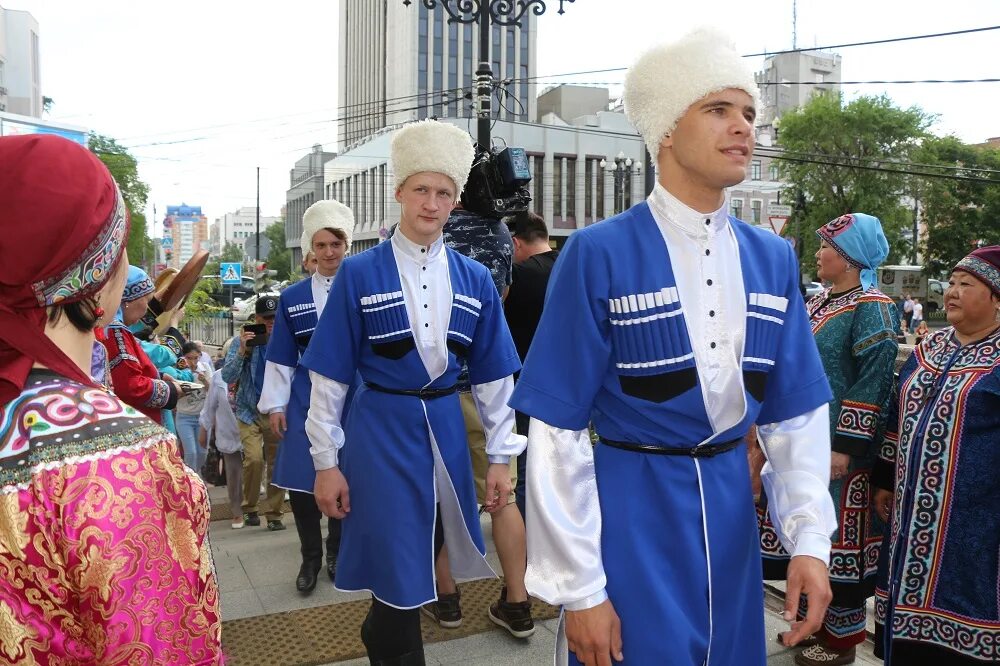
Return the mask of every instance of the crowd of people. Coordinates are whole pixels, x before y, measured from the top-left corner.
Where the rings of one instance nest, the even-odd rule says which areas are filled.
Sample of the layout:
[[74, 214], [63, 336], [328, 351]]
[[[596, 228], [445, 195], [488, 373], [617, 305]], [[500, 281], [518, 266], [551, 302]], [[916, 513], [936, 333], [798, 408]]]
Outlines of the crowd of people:
[[373, 666], [418, 666], [424, 663], [420, 614], [448, 628], [463, 622], [459, 579], [490, 577], [480, 515], [488, 512], [505, 584], [488, 611], [491, 620], [519, 639], [532, 635], [531, 596], [563, 607], [556, 647], [557, 664], [702, 664], [762, 666], [766, 660], [762, 579], [787, 580], [782, 642], [802, 666], [852, 664], [866, 635], [866, 603], [874, 595], [877, 650], [891, 666], [980, 664], [997, 661], [1000, 491], [996, 476], [1000, 422], [1000, 246], [978, 248], [954, 266], [944, 300], [949, 327], [926, 331], [895, 378], [901, 315], [917, 331], [921, 312], [915, 299], [902, 309], [877, 289], [876, 271], [891, 251], [877, 216], [850, 211], [817, 229], [816, 275], [829, 286], [804, 303], [797, 256], [787, 241], [729, 216], [725, 189], [743, 181], [753, 148], [758, 85], [725, 36], [705, 29], [645, 53], [627, 74], [623, 101], [658, 170], [650, 196], [618, 216], [575, 232], [559, 252], [552, 249], [544, 220], [529, 212], [498, 221], [472, 212], [462, 201], [475, 150], [465, 131], [432, 119], [406, 125], [394, 134], [390, 159], [401, 219], [388, 241], [352, 256], [353, 212], [337, 201], [320, 201], [305, 211], [301, 242], [311, 274], [279, 294], [258, 296], [253, 322], [226, 343], [217, 369], [198, 344], [183, 337], [179, 312], [157, 336], [143, 317], [158, 285], [127, 259], [128, 210], [108, 169], [85, 148], [51, 135], [0, 139], [0, 555], [0, 658], [13, 663], [222, 664], [220, 600], [207, 535], [211, 510], [201, 478], [209, 450], [223, 459], [234, 527], [284, 530], [283, 501], [288, 493], [300, 544], [301, 566], [293, 584], [303, 595], [314, 591], [323, 568], [339, 590], [370, 592], [372, 604], [359, 632]]

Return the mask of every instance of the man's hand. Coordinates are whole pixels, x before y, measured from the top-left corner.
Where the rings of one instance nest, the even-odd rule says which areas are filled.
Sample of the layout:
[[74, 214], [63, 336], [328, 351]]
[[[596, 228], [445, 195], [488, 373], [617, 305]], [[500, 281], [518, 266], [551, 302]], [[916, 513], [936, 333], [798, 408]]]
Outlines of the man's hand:
[[[785, 645], [791, 647], [820, 629], [828, 606], [832, 598], [827, 565], [822, 561], [813, 557], [801, 555], [792, 557], [787, 570], [787, 585], [783, 618], [791, 624], [791, 630], [783, 633], [782, 638]], [[805, 594], [808, 602], [808, 608], [805, 620], [796, 620], [801, 594]]]
[[200, 427], [198, 434], [198, 443], [201, 448], [207, 448], [208, 442], [208, 433], [204, 427]]
[[831, 480], [837, 480], [845, 478], [848, 473], [850, 462], [850, 455], [836, 452], [831, 452], [831, 465], [830, 476]]
[[240, 341], [239, 354], [245, 356], [248, 348], [246, 343], [250, 340], [254, 339], [256, 334], [252, 331], [242, 330], [240, 336]]
[[275, 435], [282, 438], [287, 429], [286, 417], [284, 412], [273, 412], [269, 414], [270, 426]]
[[888, 524], [894, 500], [894, 492], [879, 488], [874, 491], [873, 505], [879, 517]]
[[341, 520], [350, 512], [349, 489], [345, 478], [337, 467], [328, 468], [317, 472], [314, 490], [315, 498], [318, 506], [324, 515]]
[[609, 599], [596, 606], [584, 611], [565, 611], [565, 629], [568, 647], [585, 666], [610, 666], [612, 657], [617, 662], [623, 661], [621, 630], [621, 623]]
[[505, 507], [508, 503], [512, 488], [510, 478], [509, 464], [491, 463], [488, 468], [486, 478], [485, 501], [485, 510], [492, 514]]

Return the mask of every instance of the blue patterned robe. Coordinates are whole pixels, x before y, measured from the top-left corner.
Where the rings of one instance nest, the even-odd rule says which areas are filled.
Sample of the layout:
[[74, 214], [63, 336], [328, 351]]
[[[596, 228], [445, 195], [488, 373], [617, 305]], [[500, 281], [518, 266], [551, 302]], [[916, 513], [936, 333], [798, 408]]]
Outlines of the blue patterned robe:
[[[853, 612], [837, 619], [838, 626], [826, 627], [838, 634], [865, 627], [864, 600], [872, 595], [884, 525], [869, 508], [871, 499], [870, 474], [877, 455], [886, 410], [891, 397], [898, 346], [895, 332], [899, 324], [898, 310], [892, 300], [874, 288], [864, 292], [860, 289], [834, 297], [828, 288], [807, 303], [812, 329], [834, 396], [830, 406], [832, 451], [852, 456], [846, 478], [831, 480], [830, 489], [837, 514], [838, 529], [832, 538], [830, 578], [834, 594], [832, 606]], [[790, 557], [778, 540], [765, 506], [758, 509], [765, 580], [784, 579]]]
[[996, 662], [1000, 657], [1000, 477], [1000, 329], [978, 343], [961, 346], [949, 326], [926, 337], [900, 372], [899, 387], [890, 409], [886, 435], [872, 479], [877, 487], [894, 491], [891, 527], [876, 592], [876, 619], [890, 629], [891, 652], [885, 663], [893, 665]]

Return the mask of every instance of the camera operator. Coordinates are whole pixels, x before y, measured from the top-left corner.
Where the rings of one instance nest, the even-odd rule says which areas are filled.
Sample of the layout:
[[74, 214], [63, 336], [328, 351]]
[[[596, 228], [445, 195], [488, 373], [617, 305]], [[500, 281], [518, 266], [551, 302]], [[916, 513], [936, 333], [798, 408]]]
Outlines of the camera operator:
[[259, 526], [258, 502], [265, 463], [267, 468], [265, 500], [262, 505], [270, 532], [286, 529], [282, 522], [283, 490], [270, 484], [280, 439], [272, 430], [267, 416], [257, 410], [263, 387], [268, 339], [273, 328], [278, 302], [277, 294], [261, 294], [256, 301], [255, 324], [245, 325], [239, 336], [234, 337], [221, 371], [223, 380], [229, 385], [236, 385], [235, 409], [244, 456], [243, 463], [243, 516], [246, 526]]

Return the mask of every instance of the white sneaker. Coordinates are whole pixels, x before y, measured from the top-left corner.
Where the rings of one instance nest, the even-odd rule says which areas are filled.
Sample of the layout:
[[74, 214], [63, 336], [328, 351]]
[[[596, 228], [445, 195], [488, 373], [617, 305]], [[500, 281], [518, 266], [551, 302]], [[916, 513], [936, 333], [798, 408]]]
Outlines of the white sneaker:
[[243, 529], [244, 527], [244, 522], [242, 519], [237, 522], [233, 522], [231, 525], [232, 530], [233, 529]]

